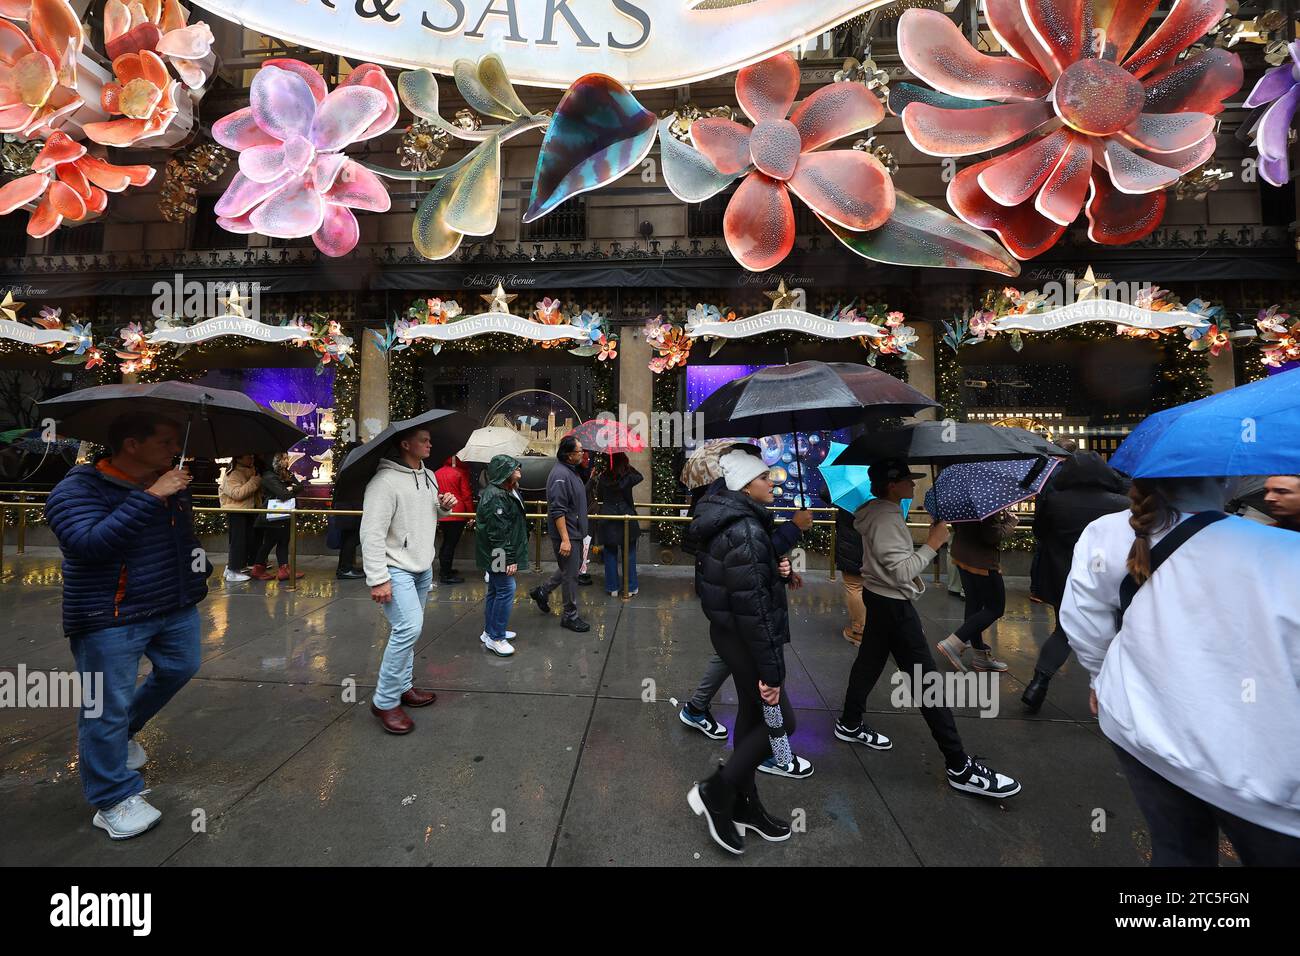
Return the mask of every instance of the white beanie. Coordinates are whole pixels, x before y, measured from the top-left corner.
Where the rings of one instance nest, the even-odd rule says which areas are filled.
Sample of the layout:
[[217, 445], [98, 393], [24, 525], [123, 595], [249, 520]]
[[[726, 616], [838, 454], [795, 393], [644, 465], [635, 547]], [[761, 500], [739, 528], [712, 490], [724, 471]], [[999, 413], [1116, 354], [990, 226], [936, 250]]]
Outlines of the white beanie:
[[719, 460], [728, 490], [740, 491], [752, 480], [768, 472], [769, 468], [760, 457], [736, 449], [723, 455]]

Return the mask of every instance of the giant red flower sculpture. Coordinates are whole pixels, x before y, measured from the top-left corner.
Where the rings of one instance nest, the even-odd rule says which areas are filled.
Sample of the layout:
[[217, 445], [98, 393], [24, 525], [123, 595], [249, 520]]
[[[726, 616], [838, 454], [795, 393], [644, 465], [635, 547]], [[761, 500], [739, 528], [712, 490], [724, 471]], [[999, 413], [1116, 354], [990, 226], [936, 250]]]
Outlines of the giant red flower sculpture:
[[1243, 80], [1238, 56], [1218, 48], [1180, 61], [1179, 56], [1223, 16], [1226, 0], [1179, 0], [1135, 52], [1130, 53], [1159, 0], [983, 0], [986, 21], [1010, 56], [987, 56], [976, 51], [949, 18], [935, 11], [911, 9], [899, 19], [899, 53], [910, 70], [939, 92], [909, 101], [900, 113], [907, 136], [921, 152], [950, 158], [998, 151], [997, 155], [960, 171], [949, 184], [947, 198], [952, 210], [969, 224], [994, 231], [1016, 257], [1028, 260], [1051, 247], [1086, 206], [1091, 241], [1116, 246], [1143, 238], [1159, 226], [1166, 208], [1165, 188], [1213, 156], [1215, 116]]
[[750, 170], [729, 201], [724, 215], [723, 236], [734, 257], [749, 271], [772, 269], [791, 252], [796, 234], [790, 191], [825, 219], [856, 232], [877, 229], [889, 219], [895, 208], [894, 185], [882, 163], [866, 152], [851, 150], [816, 151], [842, 138], [876, 125], [885, 115], [878, 99], [861, 83], [835, 83], [815, 91], [791, 113], [800, 83], [800, 69], [791, 54], [781, 54], [738, 71], [736, 93], [740, 107], [754, 124], [752, 129], [726, 119], [708, 118], [695, 121], [690, 128], [694, 145], [722, 174], [732, 176]]

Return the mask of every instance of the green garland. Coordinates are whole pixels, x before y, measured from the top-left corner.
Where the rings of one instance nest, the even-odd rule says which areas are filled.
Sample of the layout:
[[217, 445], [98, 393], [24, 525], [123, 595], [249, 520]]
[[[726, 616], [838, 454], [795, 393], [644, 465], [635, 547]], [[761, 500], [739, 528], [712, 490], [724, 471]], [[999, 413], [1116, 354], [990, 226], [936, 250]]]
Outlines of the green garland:
[[[661, 503], [677, 500], [681, 496], [676, 449], [669, 447], [651, 447], [652, 492], [654, 501]], [[679, 410], [679, 397], [684, 387], [684, 367], [678, 367], [653, 376], [652, 412], [674, 412]], [[671, 548], [680, 545], [685, 524], [681, 522], [655, 522], [651, 528], [652, 539], [657, 543]]]

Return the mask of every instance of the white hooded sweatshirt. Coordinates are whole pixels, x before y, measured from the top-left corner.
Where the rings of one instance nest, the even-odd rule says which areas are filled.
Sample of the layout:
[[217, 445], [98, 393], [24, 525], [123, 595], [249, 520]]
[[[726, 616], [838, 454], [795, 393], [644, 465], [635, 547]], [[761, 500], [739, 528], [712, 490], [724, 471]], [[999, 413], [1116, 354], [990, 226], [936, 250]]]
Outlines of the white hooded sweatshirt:
[[[1100, 726], [1106, 736], [1150, 769], [1203, 801], [1258, 825], [1294, 836], [1300, 831], [1300, 535], [1231, 516], [1200, 530], [1169, 557], [1136, 593], [1117, 634], [1115, 618], [1134, 534], [1126, 511], [1096, 519], [1085, 530], [1076, 547], [1059, 619], [1097, 694]], [[1152, 535], [1153, 546], [1164, 536]]]
[[360, 532], [360, 541], [367, 584], [374, 587], [390, 581], [389, 567], [396, 567], [416, 574], [431, 569], [435, 555], [435, 534], [438, 516], [451, 513], [442, 509], [438, 501], [439, 489], [433, 472], [424, 467], [414, 470], [397, 461], [385, 458], [380, 461], [377, 471], [366, 486]]

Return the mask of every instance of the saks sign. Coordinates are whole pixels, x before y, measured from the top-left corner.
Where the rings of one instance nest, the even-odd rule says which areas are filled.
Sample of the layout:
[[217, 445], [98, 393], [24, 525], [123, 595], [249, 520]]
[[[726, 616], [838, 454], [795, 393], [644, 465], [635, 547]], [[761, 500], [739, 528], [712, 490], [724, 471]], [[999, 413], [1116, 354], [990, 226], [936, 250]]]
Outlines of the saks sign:
[[438, 341], [453, 341], [490, 333], [505, 333], [537, 341], [582, 340], [588, 337], [584, 331], [573, 325], [546, 325], [518, 316], [506, 313], [486, 313], [459, 319], [445, 324], [423, 324], [409, 326], [399, 331], [398, 338], [405, 340], [430, 339]]
[[804, 311], [792, 309], [778, 309], [731, 321], [706, 321], [687, 326], [686, 333], [693, 338], [708, 337], [730, 339], [744, 338], [780, 330], [796, 331], [827, 339], [846, 339], [864, 336], [881, 337], [885, 334], [882, 328], [872, 323], [836, 321]]
[[195, 4], [219, 16], [280, 39], [365, 62], [451, 73], [454, 60], [498, 53], [507, 63], [512, 79], [522, 85], [565, 88], [585, 73], [605, 73], [631, 88], [657, 88], [681, 85], [728, 73], [788, 49], [866, 11], [890, 5], [891, 0], [753, 0], [700, 10], [719, 1], [711, 0], [194, 0]]

